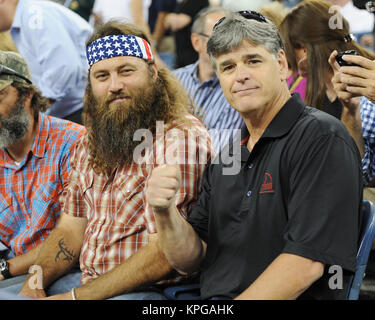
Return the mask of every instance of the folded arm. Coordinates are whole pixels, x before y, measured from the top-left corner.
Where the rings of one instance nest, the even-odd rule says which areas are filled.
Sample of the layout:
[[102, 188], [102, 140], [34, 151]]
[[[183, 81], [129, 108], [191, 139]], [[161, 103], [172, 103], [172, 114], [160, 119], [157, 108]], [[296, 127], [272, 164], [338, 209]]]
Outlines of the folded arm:
[[324, 267], [322, 263], [299, 256], [291, 254], [282, 254], [277, 257], [257, 279], [243, 292], [235, 300], [251, 300], [255, 299], [260, 300], [290, 300], [295, 299], [299, 296], [323, 275]]

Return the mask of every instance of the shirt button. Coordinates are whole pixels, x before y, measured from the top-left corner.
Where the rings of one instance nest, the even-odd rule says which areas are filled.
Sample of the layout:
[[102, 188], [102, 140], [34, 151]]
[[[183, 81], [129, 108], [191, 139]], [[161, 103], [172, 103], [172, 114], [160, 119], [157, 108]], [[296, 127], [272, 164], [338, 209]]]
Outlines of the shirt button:
[[252, 193], [250, 190], [247, 192], [247, 196], [250, 197]]
[[251, 169], [254, 167], [254, 164], [252, 163], [248, 165], [248, 168]]

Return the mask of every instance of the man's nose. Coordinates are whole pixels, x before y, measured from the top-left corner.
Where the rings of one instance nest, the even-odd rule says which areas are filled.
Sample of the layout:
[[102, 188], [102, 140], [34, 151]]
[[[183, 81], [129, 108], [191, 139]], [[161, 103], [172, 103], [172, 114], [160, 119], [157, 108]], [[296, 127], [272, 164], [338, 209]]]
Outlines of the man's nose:
[[109, 90], [112, 93], [116, 93], [122, 90], [123, 88], [123, 84], [120, 80], [118, 76], [115, 74], [113, 75], [111, 75]]
[[240, 64], [237, 66], [236, 73], [236, 81], [241, 82], [243, 82], [250, 79], [250, 74], [248, 68], [242, 64]]

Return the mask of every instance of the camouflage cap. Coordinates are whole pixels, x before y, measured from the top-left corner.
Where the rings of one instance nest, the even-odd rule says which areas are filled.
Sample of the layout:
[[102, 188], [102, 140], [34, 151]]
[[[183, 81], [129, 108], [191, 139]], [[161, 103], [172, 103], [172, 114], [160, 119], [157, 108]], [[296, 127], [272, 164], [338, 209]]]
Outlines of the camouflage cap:
[[16, 75], [12, 75], [4, 73], [0, 73], [0, 91], [2, 90], [14, 82], [29, 83], [21, 77], [28, 79], [32, 83], [32, 79], [29, 68], [26, 62], [23, 57], [19, 54], [14, 52], [8, 51], [0, 51], [0, 66], [4, 66], [21, 75], [22, 77]]

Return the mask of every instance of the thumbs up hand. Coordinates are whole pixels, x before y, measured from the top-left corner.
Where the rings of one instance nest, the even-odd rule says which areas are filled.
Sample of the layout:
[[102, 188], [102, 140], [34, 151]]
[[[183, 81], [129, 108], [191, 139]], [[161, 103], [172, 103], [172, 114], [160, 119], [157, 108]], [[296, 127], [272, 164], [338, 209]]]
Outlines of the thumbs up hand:
[[170, 165], [164, 165], [154, 168], [148, 181], [147, 180], [146, 194], [146, 198], [148, 203], [158, 212], [162, 212], [167, 210], [174, 205], [175, 196], [180, 186], [181, 182], [181, 175], [180, 170], [178, 166]]

